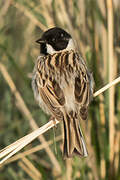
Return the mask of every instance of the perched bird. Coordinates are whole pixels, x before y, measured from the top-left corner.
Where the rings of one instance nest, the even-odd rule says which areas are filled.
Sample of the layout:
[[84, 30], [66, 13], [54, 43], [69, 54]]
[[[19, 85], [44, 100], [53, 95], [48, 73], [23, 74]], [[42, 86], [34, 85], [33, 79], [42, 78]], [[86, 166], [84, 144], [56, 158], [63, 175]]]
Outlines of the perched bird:
[[57, 27], [55, 27], [50, 29], [43, 33], [42, 37], [35, 42], [40, 43], [40, 57], [39, 55], [34, 68], [32, 80], [32, 86], [36, 100], [38, 101], [41, 108], [47, 113], [51, 115], [59, 121], [63, 121], [64, 131], [63, 156], [66, 158], [72, 157], [73, 155], [77, 155], [85, 157], [88, 155], [82, 132], [80, 126], [80, 120], [87, 120], [88, 106], [93, 94], [93, 79], [91, 74], [88, 70], [85, 62], [78, 52], [76, 51], [73, 39], [72, 39], [71, 35], [62, 29]]

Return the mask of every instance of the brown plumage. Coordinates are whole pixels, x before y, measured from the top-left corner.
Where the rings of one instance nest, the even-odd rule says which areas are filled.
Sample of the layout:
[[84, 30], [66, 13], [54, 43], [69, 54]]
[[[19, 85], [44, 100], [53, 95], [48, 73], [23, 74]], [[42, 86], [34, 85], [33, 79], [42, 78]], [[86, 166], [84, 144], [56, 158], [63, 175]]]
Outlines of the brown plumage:
[[65, 49], [66, 50], [61, 50], [53, 53], [39, 56], [36, 63], [33, 74], [32, 85], [34, 92], [35, 97], [39, 103], [40, 107], [47, 113], [50, 114], [58, 120], [63, 121], [64, 129], [64, 134], [63, 153], [64, 157], [71, 157], [75, 154], [82, 156], [87, 156], [87, 151], [83, 136], [81, 131], [80, 124], [80, 120], [87, 120], [88, 106], [90, 101], [92, 97], [93, 92], [93, 88], [92, 77], [88, 70], [84, 61], [80, 55], [73, 49], [69, 50]]

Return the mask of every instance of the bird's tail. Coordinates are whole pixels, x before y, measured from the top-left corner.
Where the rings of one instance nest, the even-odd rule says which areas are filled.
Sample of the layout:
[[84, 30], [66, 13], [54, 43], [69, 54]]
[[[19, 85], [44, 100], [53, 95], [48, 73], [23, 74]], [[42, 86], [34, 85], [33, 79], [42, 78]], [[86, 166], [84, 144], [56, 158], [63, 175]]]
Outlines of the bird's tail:
[[84, 138], [82, 134], [82, 131], [81, 131], [79, 119], [78, 120], [76, 113], [74, 116], [73, 113], [69, 114], [69, 115], [65, 113], [64, 116], [63, 120], [64, 128], [64, 137], [63, 150], [63, 154], [64, 158], [69, 158], [73, 156], [74, 155], [79, 155], [81, 157], [87, 157], [88, 155], [88, 154], [84, 140]]

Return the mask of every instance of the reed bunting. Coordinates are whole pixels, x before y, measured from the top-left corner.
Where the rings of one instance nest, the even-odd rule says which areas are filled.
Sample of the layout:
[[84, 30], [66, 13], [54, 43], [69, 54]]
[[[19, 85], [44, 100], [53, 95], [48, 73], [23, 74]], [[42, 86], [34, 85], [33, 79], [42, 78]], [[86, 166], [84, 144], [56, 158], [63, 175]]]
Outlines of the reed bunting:
[[88, 106], [93, 95], [93, 79], [91, 74], [88, 70], [85, 62], [78, 52], [76, 51], [74, 43], [71, 35], [62, 29], [57, 27], [55, 27], [50, 29], [43, 33], [42, 37], [35, 42], [40, 43], [40, 56], [38, 56], [33, 73], [32, 82], [32, 86], [34, 93], [34, 95], [40, 106], [45, 112], [51, 115], [59, 121], [63, 121], [64, 129], [64, 135], [63, 152], [64, 158], [68, 158], [73, 156], [73, 154], [86, 157], [88, 154], [83, 135], [81, 130], [80, 123], [81, 120], [87, 120]]

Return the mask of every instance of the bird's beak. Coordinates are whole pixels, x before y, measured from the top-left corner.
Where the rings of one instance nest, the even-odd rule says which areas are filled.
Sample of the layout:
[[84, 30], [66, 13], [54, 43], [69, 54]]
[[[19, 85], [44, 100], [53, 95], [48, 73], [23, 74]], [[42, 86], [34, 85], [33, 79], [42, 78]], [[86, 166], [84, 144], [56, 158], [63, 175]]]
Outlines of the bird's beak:
[[35, 43], [41, 44], [45, 43], [45, 40], [41, 39], [39, 39], [35, 41], [37, 42]]

